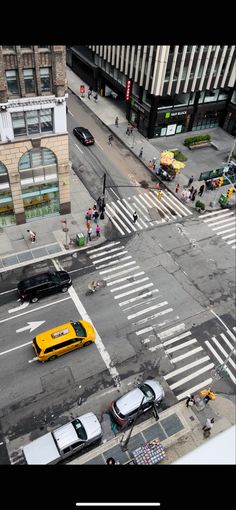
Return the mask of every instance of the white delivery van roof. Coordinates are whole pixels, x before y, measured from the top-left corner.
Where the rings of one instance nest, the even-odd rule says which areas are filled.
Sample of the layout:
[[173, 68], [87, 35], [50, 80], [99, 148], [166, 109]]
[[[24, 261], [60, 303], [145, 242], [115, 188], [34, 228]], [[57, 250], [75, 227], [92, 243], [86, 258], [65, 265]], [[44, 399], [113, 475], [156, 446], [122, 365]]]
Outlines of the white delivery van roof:
[[23, 446], [23, 451], [27, 464], [35, 464], [37, 465], [42, 464], [46, 464], [55, 463], [60, 460], [60, 455], [53, 438], [51, 433], [48, 433], [33, 441], [24, 447]]

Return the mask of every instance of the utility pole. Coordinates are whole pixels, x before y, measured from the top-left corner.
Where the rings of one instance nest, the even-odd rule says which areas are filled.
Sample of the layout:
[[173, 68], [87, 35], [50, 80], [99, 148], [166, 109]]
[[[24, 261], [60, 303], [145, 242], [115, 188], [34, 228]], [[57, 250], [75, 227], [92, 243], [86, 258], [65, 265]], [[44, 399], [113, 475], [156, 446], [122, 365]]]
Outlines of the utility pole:
[[226, 164], [228, 165], [231, 159], [232, 155], [234, 151], [236, 140], [236, 139], [235, 137], [233, 144], [233, 145], [228, 157], [227, 162]]
[[128, 435], [125, 441], [123, 442], [121, 442], [121, 447], [122, 451], [126, 451], [128, 449], [128, 445], [133, 429], [139, 415], [140, 415], [140, 411], [144, 400], [145, 398], [145, 396], [144, 396], [137, 411], [136, 415], [133, 422], [132, 426]]
[[105, 202], [105, 197], [106, 181], [106, 174], [104, 174], [103, 181], [103, 193], [101, 211], [100, 219], [104, 219]]

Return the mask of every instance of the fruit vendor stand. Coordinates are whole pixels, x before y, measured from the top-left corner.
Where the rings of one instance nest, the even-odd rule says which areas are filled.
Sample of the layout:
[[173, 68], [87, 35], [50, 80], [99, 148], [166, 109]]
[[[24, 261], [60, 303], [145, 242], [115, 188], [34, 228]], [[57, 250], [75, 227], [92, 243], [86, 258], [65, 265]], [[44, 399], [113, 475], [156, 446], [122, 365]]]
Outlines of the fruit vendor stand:
[[151, 465], [156, 464], [165, 458], [165, 453], [164, 448], [160, 442], [158, 438], [147, 443], [141, 447], [140, 447], [132, 452], [133, 456], [134, 463], [140, 465]]

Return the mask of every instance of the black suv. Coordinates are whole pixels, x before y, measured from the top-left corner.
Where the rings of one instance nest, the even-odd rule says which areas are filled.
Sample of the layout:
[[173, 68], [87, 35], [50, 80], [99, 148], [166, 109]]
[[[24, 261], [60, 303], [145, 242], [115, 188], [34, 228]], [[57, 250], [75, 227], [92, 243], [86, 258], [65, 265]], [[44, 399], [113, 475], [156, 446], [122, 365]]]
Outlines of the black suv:
[[73, 133], [79, 140], [82, 144], [86, 145], [90, 144], [94, 144], [95, 141], [93, 136], [87, 128], [81, 127], [77, 127], [73, 129]]
[[68, 290], [68, 288], [72, 283], [71, 279], [69, 275], [66, 271], [57, 271], [53, 272], [47, 272], [35, 275], [31, 277], [25, 279], [19, 282], [17, 289], [21, 299], [24, 301], [26, 300], [35, 303], [42, 297], [47, 295], [53, 293], [60, 291], [64, 293]]

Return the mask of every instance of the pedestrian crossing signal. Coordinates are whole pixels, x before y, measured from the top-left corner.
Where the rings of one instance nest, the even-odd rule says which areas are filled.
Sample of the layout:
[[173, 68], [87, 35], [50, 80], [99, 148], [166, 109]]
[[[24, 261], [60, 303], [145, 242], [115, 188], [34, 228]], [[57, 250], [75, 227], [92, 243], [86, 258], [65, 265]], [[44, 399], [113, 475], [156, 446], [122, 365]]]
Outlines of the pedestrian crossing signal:
[[227, 193], [227, 197], [230, 198], [231, 198], [231, 197], [233, 193], [234, 189], [232, 187], [228, 189]]
[[224, 177], [220, 177], [218, 182], [218, 186], [221, 187], [223, 183], [224, 179]]

